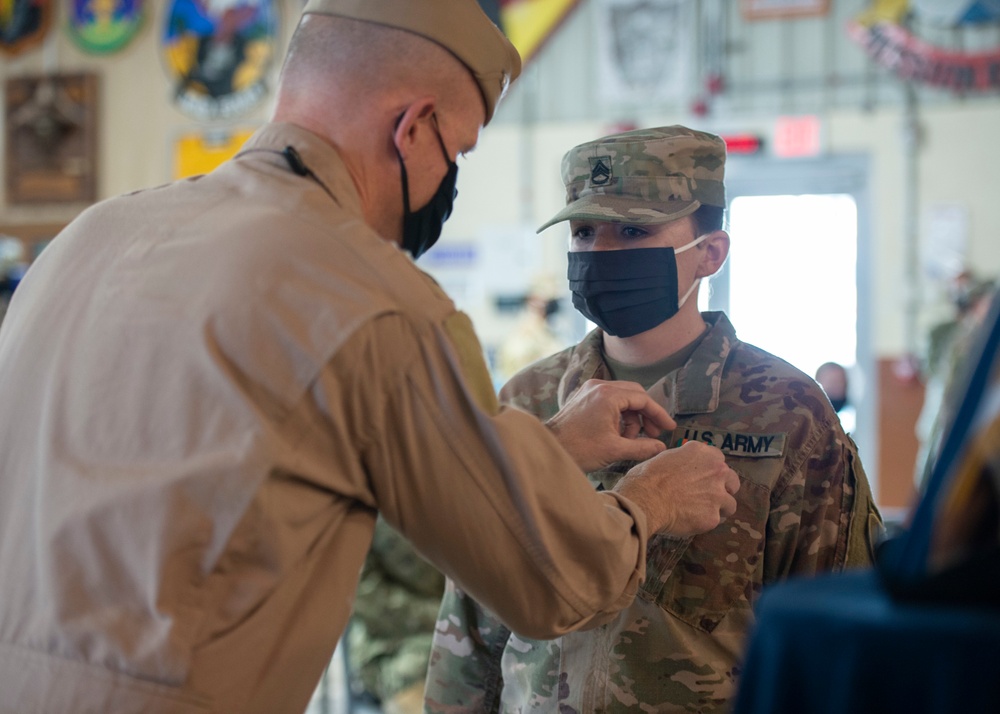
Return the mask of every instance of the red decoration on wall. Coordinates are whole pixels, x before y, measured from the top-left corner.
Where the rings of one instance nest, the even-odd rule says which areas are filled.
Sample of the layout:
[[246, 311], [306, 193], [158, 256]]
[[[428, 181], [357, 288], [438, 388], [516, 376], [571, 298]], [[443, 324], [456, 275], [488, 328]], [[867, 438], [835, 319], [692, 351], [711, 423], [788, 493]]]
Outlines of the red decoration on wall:
[[726, 145], [727, 154], [732, 155], [751, 155], [759, 153], [763, 146], [763, 142], [761, 138], [755, 134], [745, 133], [741, 134], [736, 134], [720, 135]]
[[902, 78], [957, 91], [983, 91], [1000, 89], [1000, 49], [976, 54], [947, 51], [921, 40], [901, 26], [882, 22], [868, 26], [852, 21], [847, 27], [849, 36], [862, 47], [873, 60]]

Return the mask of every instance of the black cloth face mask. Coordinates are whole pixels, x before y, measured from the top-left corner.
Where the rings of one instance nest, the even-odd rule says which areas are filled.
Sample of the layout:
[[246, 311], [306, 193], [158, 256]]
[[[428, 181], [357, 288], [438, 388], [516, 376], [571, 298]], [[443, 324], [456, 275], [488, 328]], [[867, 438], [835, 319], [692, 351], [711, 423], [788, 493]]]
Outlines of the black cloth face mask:
[[676, 260], [676, 254], [692, 247], [708, 237], [707, 234], [680, 248], [640, 248], [604, 251], [570, 252], [568, 256], [568, 278], [574, 307], [608, 334], [619, 337], [630, 337], [653, 328], [674, 316], [700, 282], [695, 281], [682, 298], [678, 299], [679, 291]]
[[848, 401], [846, 397], [842, 397], [836, 398], [830, 397], [831, 404], [835, 412], [839, 412], [846, 407]]
[[452, 213], [454, 200], [458, 194], [456, 186], [457, 181], [458, 167], [449, 157], [435, 119], [434, 124], [440, 146], [446, 162], [448, 166], [448, 170], [435, 193], [426, 205], [414, 211], [410, 209], [407, 171], [399, 150], [394, 144], [401, 170], [403, 202], [404, 211], [402, 248], [410, 253], [415, 260], [432, 247], [439, 239], [443, 225]]

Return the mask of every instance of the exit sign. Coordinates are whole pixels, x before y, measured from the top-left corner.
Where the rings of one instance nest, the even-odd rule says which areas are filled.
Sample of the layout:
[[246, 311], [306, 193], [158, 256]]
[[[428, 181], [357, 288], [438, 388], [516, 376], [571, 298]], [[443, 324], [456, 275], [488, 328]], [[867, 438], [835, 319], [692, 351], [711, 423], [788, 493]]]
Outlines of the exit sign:
[[822, 154], [822, 129], [820, 119], [812, 114], [803, 116], [787, 116], [779, 117], [776, 122], [772, 147], [774, 155], [782, 158], [805, 157], [813, 157]]
[[721, 136], [726, 145], [728, 155], [751, 155], [759, 153], [762, 149], [763, 143], [760, 137], [754, 134], [745, 133], [741, 134], [726, 134]]

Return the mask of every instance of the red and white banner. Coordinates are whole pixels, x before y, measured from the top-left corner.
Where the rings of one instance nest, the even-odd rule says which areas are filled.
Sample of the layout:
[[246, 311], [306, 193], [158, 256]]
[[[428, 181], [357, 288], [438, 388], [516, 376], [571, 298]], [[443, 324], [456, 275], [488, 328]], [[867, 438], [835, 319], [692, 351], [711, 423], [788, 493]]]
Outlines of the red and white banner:
[[858, 22], [848, 24], [848, 33], [853, 40], [858, 43], [875, 62], [893, 72], [901, 78], [961, 92], [995, 90], [1000, 88], [1000, 48], [982, 53], [963, 53], [944, 50], [921, 40], [901, 26], [881, 21], [867, 26]]

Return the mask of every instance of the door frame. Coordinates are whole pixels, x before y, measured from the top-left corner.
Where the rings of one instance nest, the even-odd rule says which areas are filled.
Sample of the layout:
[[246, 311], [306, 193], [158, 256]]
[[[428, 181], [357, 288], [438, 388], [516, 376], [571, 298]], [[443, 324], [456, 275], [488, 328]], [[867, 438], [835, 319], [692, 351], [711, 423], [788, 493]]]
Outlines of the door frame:
[[[856, 275], [857, 297], [857, 365], [862, 384], [852, 386], [852, 394], [856, 399], [857, 424], [854, 436], [874, 493], [878, 493], [878, 368], [874, 345], [874, 297], [873, 270], [875, 249], [871, 228], [870, 184], [869, 180], [870, 160], [866, 155], [843, 154], [803, 159], [778, 159], [734, 156], [729, 158], [726, 172], [727, 208], [735, 198], [742, 196], [825, 194], [849, 194], [855, 199], [857, 211], [857, 262]], [[729, 266], [728, 261], [713, 280], [709, 309], [729, 311]]]

